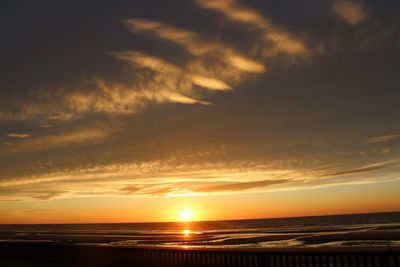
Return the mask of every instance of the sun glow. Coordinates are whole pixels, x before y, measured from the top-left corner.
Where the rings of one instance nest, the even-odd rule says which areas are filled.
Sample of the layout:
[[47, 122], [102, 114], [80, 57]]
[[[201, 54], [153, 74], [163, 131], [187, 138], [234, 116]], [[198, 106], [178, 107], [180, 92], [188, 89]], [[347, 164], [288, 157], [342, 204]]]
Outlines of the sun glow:
[[188, 237], [190, 234], [191, 233], [190, 230], [186, 229], [182, 231], [182, 234], [186, 237]]
[[193, 215], [194, 215], [192, 211], [188, 209], [185, 209], [180, 211], [180, 219], [183, 221], [191, 221], [193, 219]]

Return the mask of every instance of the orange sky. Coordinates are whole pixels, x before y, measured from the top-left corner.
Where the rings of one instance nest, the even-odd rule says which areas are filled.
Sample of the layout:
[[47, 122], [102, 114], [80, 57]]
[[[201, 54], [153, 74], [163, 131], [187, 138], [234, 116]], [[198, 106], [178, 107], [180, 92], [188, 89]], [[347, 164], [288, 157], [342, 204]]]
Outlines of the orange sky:
[[185, 208], [194, 212], [194, 220], [215, 220], [304, 216], [392, 211], [400, 211], [400, 201], [398, 194], [399, 182], [388, 182], [380, 184], [354, 185], [339, 186], [308, 190], [271, 192], [267, 193], [187, 197], [124, 197], [96, 198], [76, 198], [57, 200], [31, 201], [10, 203], [0, 205], [0, 223], [54, 223], [125, 222], [172, 221], [180, 221], [179, 212]]

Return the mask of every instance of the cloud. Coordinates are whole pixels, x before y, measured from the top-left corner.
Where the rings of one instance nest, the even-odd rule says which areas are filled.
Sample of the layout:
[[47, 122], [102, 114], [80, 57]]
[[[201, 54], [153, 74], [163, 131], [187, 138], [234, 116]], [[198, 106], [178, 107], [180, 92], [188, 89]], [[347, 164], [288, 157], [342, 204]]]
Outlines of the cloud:
[[392, 166], [395, 164], [392, 162], [385, 162], [381, 163], [378, 163], [365, 166], [358, 168], [351, 169], [342, 171], [334, 172], [327, 175], [329, 176], [339, 176], [352, 175], [363, 174], [381, 170]]
[[266, 72], [266, 67], [262, 64], [258, 62], [249, 59], [236, 54], [230, 54], [227, 58], [232, 65], [241, 70], [245, 72], [254, 73], [262, 73]]
[[226, 183], [221, 183], [216, 185], [212, 185], [203, 187], [196, 188], [196, 192], [205, 193], [216, 192], [231, 191], [229, 192], [238, 191], [243, 191], [245, 190], [257, 188], [259, 190], [265, 187], [267, 187], [273, 185], [281, 184], [290, 182], [290, 180], [286, 180], [283, 179], [279, 180], [268, 180], [254, 181], [248, 182]]
[[51, 211], [51, 209], [27, 209], [22, 211], [25, 213], [41, 213]]
[[46, 124], [38, 126], [40, 128], [50, 128], [54, 127], [50, 124]]
[[261, 15], [258, 11], [238, 3], [236, 0], [196, 0], [196, 2], [200, 7], [217, 11], [225, 15], [229, 20], [251, 26], [262, 31], [262, 38], [265, 42], [261, 47], [264, 57], [271, 57], [281, 53], [297, 56], [309, 54], [309, 50], [304, 42], [286, 31], [278, 27]]
[[23, 133], [9, 133], [5, 135], [12, 138], [17, 138], [21, 139], [28, 138], [32, 136], [31, 134]]
[[8, 146], [10, 146], [14, 144], [9, 142], [8, 142], [4, 142], [1, 144]]
[[[126, 53], [122, 56], [118, 54], [121, 60], [129, 61], [130, 64], [140, 64], [142, 71], [136, 72], [132, 71], [128, 81], [124, 82], [114, 81], [107, 81], [103, 79], [97, 78], [90, 81], [90, 90], [68, 90], [68, 88], [59, 88], [51, 101], [38, 101], [26, 103], [22, 105], [19, 111], [5, 118], [13, 121], [18, 120], [31, 120], [35, 118], [40, 119], [64, 121], [69, 121], [83, 118], [91, 114], [123, 115], [136, 113], [151, 104], [173, 103], [190, 104], [208, 104], [208, 102], [201, 99], [196, 99], [191, 89], [192, 85], [191, 76], [183, 73], [178, 69], [165, 69], [169, 66], [163, 65], [164, 69], [157, 69], [157, 65], [161, 61], [157, 61], [153, 58], [147, 57], [147, 61], [139, 61], [144, 58], [134, 60], [140, 53]], [[146, 73], [146, 69], [153, 71], [150, 73]], [[127, 55], [132, 55], [129, 59]]]
[[[240, 177], [240, 175], [244, 175], [244, 173], [240, 173], [239, 177], [236, 177], [235, 180], [227, 181], [221, 181], [210, 179], [195, 180], [188, 182], [178, 180], [174, 182], [169, 182], [149, 184], [137, 184], [126, 186], [118, 190], [129, 195], [136, 195], [140, 194], [149, 195], [159, 195], [176, 196], [193, 195], [216, 194], [226, 193], [244, 192], [249, 190], [262, 191], [266, 188], [275, 185], [292, 183], [292, 180], [286, 179], [247, 181], [245, 177]], [[230, 179], [234, 178], [236, 176], [231, 176]]]
[[[136, 67], [148, 69], [153, 71], [153, 77], [148, 81], [150, 82], [154, 80], [157, 84], [164, 83], [163, 89], [157, 92], [159, 96], [174, 96], [169, 99], [181, 103], [198, 103], [207, 104], [208, 102], [203, 100], [195, 99], [193, 85], [196, 85], [208, 90], [217, 91], [230, 91], [235, 86], [246, 80], [246, 75], [249, 73], [259, 74], [265, 72], [266, 68], [263, 64], [241, 54], [229, 47], [206, 40], [196, 33], [190, 31], [177, 28], [164, 23], [140, 19], [131, 19], [124, 22], [134, 33], [145, 33], [155, 37], [179, 44], [193, 54], [193, 57], [186, 62], [180, 67], [165, 60], [137, 51], [131, 51], [117, 52], [113, 53], [117, 58], [131, 64]], [[158, 87], [155, 83], [149, 87]], [[229, 85], [226, 81], [231, 81]]]
[[[151, 79], [161, 83], [165, 80], [166, 88], [175, 86], [179, 92], [179, 97], [171, 98], [177, 102], [192, 103], [209, 103], [205, 100], [199, 100], [193, 90], [192, 85], [196, 85], [206, 89], [220, 91], [228, 91], [248, 80], [251, 75], [266, 73], [267, 69], [264, 62], [255, 60], [252, 52], [245, 54], [238, 51], [228, 44], [210, 40], [205, 36], [189, 30], [176, 27], [164, 22], [155, 21], [139, 18], [125, 20], [125, 24], [134, 34], [144, 34], [151, 37], [171, 42], [179, 45], [188, 51], [193, 56], [180, 66], [141, 52], [134, 51], [117, 52], [113, 54], [119, 59], [127, 62], [137, 67], [147, 68], [158, 74]], [[302, 43], [285, 32], [271, 25], [260, 15], [253, 10], [247, 9], [249, 17], [253, 15], [255, 19], [248, 19], [244, 21], [256, 23], [260, 27], [268, 31], [267, 42], [262, 43], [263, 51], [261, 59], [264, 60], [278, 53], [297, 55], [306, 54], [307, 50]], [[167, 95], [176, 94], [173, 90], [169, 90]], [[159, 95], [163, 95], [166, 90], [162, 90]], [[240, 15], [241, 22], [245, 16]], [[238, 19], [237, 15], [232, 17]], [[274, 45], [270, 45], [272, 40]], [[235, 9], [234, 13], [239, 11]]]
[[126, 186], [118, 190], [120, 190], [120, 191], [129, 195], [138, 193], [139, 192], [142, 190], [142, 186], [136, 185], [128, 185], [130, 186]]
[[[184, 104], [205, 104], [208, 102], [191, 97], [191, 86], [184, 77], [180, 80], [180, 73], [169, 71], [156, 71], [148, 75], [138, 75], [132, 84], [116, 83], [108, 83], [100, 80], [96, 81], [98, 88], [98, 92], [84, 93], [77, 93], [69, 95], [66, 100], [70, 109], [76, 114], [93, 113], [99, 113], [119, 115], [136, 113], [151, 103], [166, 103], [170, 102]], [[156, 68], [153, 64], [152, 68]]]
[[23, 133], [9, 133], [5, 135], [12, 138], [17, 138], [22, 139], [32, 137], [32, 135], [31, 134]]
[[[0, 181], [0, 200], [52, 199], [57, 198], [91, 196], [173, 196], [235, 194], [253, 192], [261, 192], [295, 190], [350, 184], [372, 183], [389, 179], [399, 179], [390, 174], [399, 166], [396, 162], [384, 162], [367, 165], [359, 168], [343, 169], [331, 167], [329, 173], [324, 168], [308, 170], [304, 169], [286, 169], [266, 163], [253, 164], [255, 162], [233, 162], [201, 164], [181, 164], [172, 159], [138, 163], [113, 164], [97, 165], [92, 167], [62, 170], [50, 173], [27, 176], [13, 177]], [[390, 170], [385, 174], [381, 174], [378, 178], [367, 175], [383, 169]], [[346, 180], [340, 177], [346, 175]]]
[[110, 79], [100, 76], [84, 77], [79, 81], [66, 85], [58, 84], [47, 89], [45, 84], [40, 86], [37, 93], [9, 109], [0, 111], [0, 120], [34, 120], [41, 121], [48, 120], [69, 121], [84, 118], [93, 114], [121, 115], [134, 114], [153, 104], [173, 103], [186, 104], [210, 104], [206, 94], [199, 89], [211, 91], [229, 91], [249, 80], [252, 76], [262, 74], [267, 71], [266, 64], [269, 58], [279, 54], [284, 54], [294, 56], [304, 55], [308, 53], [306, 46], [302, 41], [271, 23], [258, 12], [234, 1], [228, 1], [220, 6], [218, 1], [196, 1], [201, 9], [213, 9], [223, 13], [228, 19], [259, 29], [255, 32], [248, 28], [250, 33], [257, 36], [257, 45], [262, 51], [255, 51], [254, 46], [244, 49], [238, 49], [236, 44], [212, 40], [206, 34], [174, 26], [169, 23], [140, 18], [128, 19], [124, 20], [124, 25], [137, 35], [145, 35], [162, 41], [166, 41], [179, 45], [191, 55], [182, 61], [172, 63], [167, 60], [140, 50], [115, 51], [107, 54], [118, 60], [125, 62], [121, 79]]
[[[222, 61], [225, 57], [228, 60], [224, 61], [228, 63], [233, 67], [238, 68], [239, 70], [251, 73], [262, 73], [266, 71], [264, 64], [257, 61], [248, 56], [243, 55], [228, 45], [216, 42], [191, 31], [181, 29], [165, 23], [141, 19], [130, 19], [125, 21], [125, 24], [135, 33], [140, 33], [145, 34], [175, 43], [180, 45], [193, 55], [194, 57], [206, 56], [210, 54], [217, 54]], [[208, 65], [207, 68], [212, 68], [212, 65]], [[148, 24], [157, 26], [149, 27]]]
[[351, 25], [355, 26], [359, 24], [365, 20], [368, 16], [367, 10], [366, 9], [362, 4], [361, 2], [353, 0], [335, 0], [333, 4], [333, 11], [336, 16], [340, 19]]
[[60, 198], [66, 195], [67, 192], [63, 190], [51, 188], [34, 188], [21, 186], [19, 187], [4, 187], [0, 186], [0, 201], [18, 201], [31, 199], [38, 200], [51, 200], [56, 198]]
[[161, 22], [144, 19], [135, 18], [133, 19], [124, 20], [124, 24], [134, 33], [148, 34], [157, 38], [167, 40], [171, 42], [176, 43], [180, 45], [193, 55], [197, 56], [202, 55], [207, 53], [211, 50], [215, 48], [216, 42], [211, 43], [203, 40], [203, 38], [198, 34], [191, 31], [178, 28]]
[[213, 90], [224, 91], [228, 91], [232, 89], [227, 83], [218, 79], [208, 77], [199, 75], [192, 75], [192, 80], [194, 84], [199, 86]]
[[394, 140], [400, 139], [400, 134], [390, 134], [392, 135], [387, 135], [379, 136], [368, 138], [366, 142], [369, 143], [375, 143], [388, 142]]
[[[298, 180], [298, 175], [289, 171], [271, 170], [269, 166], [260, 166], [253, 169], [254, 165], [245, 166], [247, 163], [195, 165], [191, 164], [181, 165], [173, 161], [156, 161], [152, 162], [98, 165], [94, 167], [65, 170], [42, 174], [16, 177], [0, 180], [0, 200], [47, 199], [57, 197], [92, 196], [112, 196], [131, 195], [138, 196], [161, 195], [180, 195], [188, 193], [207, 194], [215, 194], [246, 191], [250, 190], [261, 191], [269, 186], [283, 184], [287, 180]], [[287, 179], [282, 179], [280, 175], [285, 175]]]
[[71, 145], [84, 144], [88, 144], [92, 143], [97, 142], [106, 138], [111, 134], [116, 132], [116, 129], [110, 129], [99, 127], [92, 127], [90, 128], [82, 128], [80, 129], [67, 131], [59, 134], [50, 134], [27, 140], [22, 141], [17, 143], [11, 148], [10, 152], [27, 151], [38, 151], [42, 150], [58, 148], [67, 146]]
[[125, 51], [123, 52], [118, 52], [112, 53], [116, 58], [132, 64], [135, 66], [137, 66], [149, 69], [158, 72], [177, 73], [181, 72], [180, 68], [159, 58], [152, 56], [146, 54], [141, 52], [135, 51]]

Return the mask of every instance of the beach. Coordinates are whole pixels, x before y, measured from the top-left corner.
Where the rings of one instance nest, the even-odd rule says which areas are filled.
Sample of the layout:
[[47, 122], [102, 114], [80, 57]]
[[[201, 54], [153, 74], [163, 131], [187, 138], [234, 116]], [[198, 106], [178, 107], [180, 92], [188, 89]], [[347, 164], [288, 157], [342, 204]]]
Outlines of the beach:
[[400, 213], [363, 214], [353, 215], [329, 216], [271, 219], [224, 221], [153, 223], [88, 224], [34, 225], [0, 225], [0, 241], [7, 242], [44, 243], [59, 244], [123, 246], [130, 247], [165, 247], [174, 248], [183, 246], [193, 248], [301, 248], [336, 247], [367, 247], [372, 246], [393, 247], [400, 246]]

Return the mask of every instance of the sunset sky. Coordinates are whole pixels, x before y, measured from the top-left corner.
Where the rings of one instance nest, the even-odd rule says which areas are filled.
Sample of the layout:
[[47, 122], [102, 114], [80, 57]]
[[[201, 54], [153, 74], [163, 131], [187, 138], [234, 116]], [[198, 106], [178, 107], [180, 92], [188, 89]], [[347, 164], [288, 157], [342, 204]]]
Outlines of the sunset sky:
[[54, 223], [176, 221], [183, 209], [193, 212], [193, 220], [260, 218], [370, 212], [400, 211], [400, 165], [400, 0], [308, 0], [239, 1], [235, 0], [121, 0], [53, 1], [5, 0], [0, 3], [0, 27], [2, 35], [0, 43], [0, 223]]

